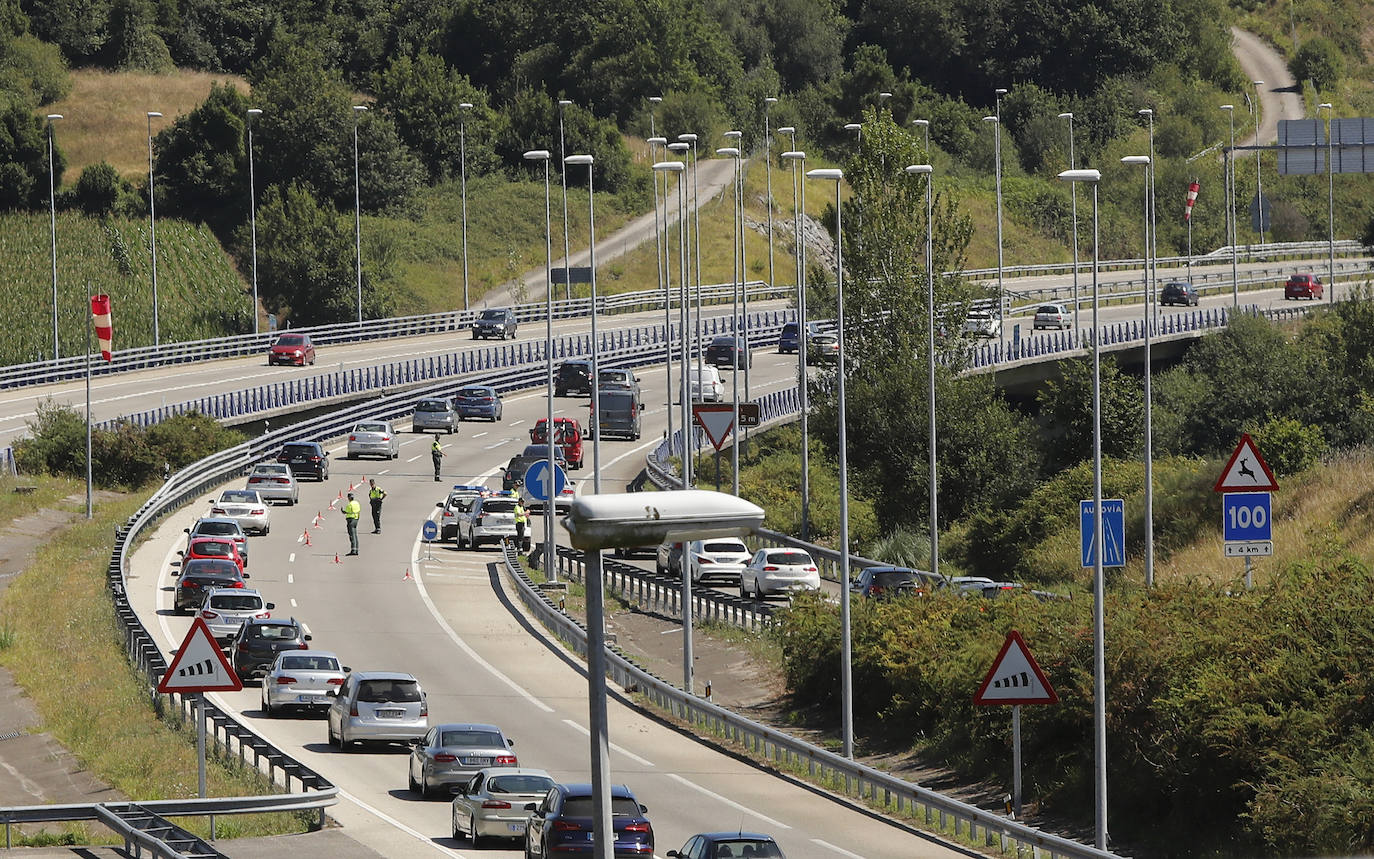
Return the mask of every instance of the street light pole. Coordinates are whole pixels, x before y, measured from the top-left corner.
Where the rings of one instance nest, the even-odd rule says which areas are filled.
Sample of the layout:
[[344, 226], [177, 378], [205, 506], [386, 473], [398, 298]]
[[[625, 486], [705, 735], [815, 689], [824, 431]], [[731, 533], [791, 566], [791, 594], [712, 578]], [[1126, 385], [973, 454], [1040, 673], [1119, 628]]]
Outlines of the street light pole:
[[1004, 321], [1003, 254], [1003, 222], [1001, 148], [1000, 144], [1001, 132], [1000, 104], [1001, 96], [1007, 93], [1006, 88], [996, 88], [995, 93], [995, 115], [983, 119], [993, 123], [994, 131], [995, 184], [996, 200], [997, 244], [998, 274], [998, 293], [997, 297], [999, 325]]
[[655, 165], [653, 172], [656, 243], [656, 267], [658, 279], [663, 289], [664, 300], [665, 364], [668, 369], [665, 373], [667, 426], [666, 435], [670, 445], [673, 437], [673, 387], [671, 379], [672, 351], [671, 295], [667, 243], [667, 205], [668, 187], [665, 175], [662, 198], [663, 208], [660, 230], [659, 189], [660, 172], [656, 168], [655, 147], [663, 147], [666, 155], [667, 139], [660, 136], [651, 136], [647, 141], [651, 148], [651, 160]]
[[1332, 103], [1321, 103], [1318, 108], [1327, 110], [1328, 118], [1327, 138], [1328, 208], [1328, 288], [1330, 292], [1329, 300], [1334, 304], [1335, 296], [1334, 257], [1334, 218], [1333, 151], [1332, 147], [1335, 129]]
[[[1146, 117], [1148, 121], [1149, 137], [1149, 161], [1146, 167], [1147, 183], [1147, 198], [1146, 203], [1148, 210], [1146, 214], [1148, 234], [1146, 247], [1149, 266], [1149, 287], [1146, 292], [1147, 321], [1154, 317], [1149, 311], [1154, 288], [1157, 284], [1157, 226], [1155, 196], [1155, 158], [1153, 128], [1154, 110], [1146, 108], [1137, 111], [1138, 115]], [[1147, 580], [1152, 578], [1152, 564], [1147, 564]]]
[[681, 416], [683, 432], [684, 456], [684, 477], [686, 486], [692, 486], [693, 457], [696, 437], [690, 414], [690, 388], [689, 371], [691, 351], [696, 344], [690, 333], [690, 274], [691, 270], [690, 247], [690, 227], [687, 222], [688, 212], [685, 200], [689, 144], [680, 141], [668, 144], [668, 150], [682, 157], [683, 171], [678, 177], [680, 198], [678, 202], [679, 226], [679, 276], [679, 320], [681, 335], [679, 355], [680, 369]]
[[[1150, 297], [1154, 287], [1154, 283], [1147, 283], [1144, 319], [1144, 413], [1145, 547], [1145, 582], [1147, 588], [1152, 587], [1154, 582], [1152, 445], [1152, 396], [1151, 389], [1152, 377], [1151, 346], [1153, 319], [1150, 310]], [[1146, 276], [1153, 258], [1151, 243], [1154, 232], [1151, 220], [1153, 197], [1149, 180], [1152, 174], [1153, 160], [1152, 156], [1128, 156], [1121, 159], [1122, 164], [1137, 164], [1145, 167], [1144, 206]]]
[[262, 109], [250, 108], [247, 112], [247, 133], [250, 191], [250, 225], [251, 247], [252, 311], [254, 335], [259, 333], [259, 315], [257, 269], [255, 212], [256, 204], [254, 180], [254, 169], [252, 131], [254, 119], [262, 114]]
[[929, 164], [930, 157], [929, 120], [925, 119], [914, 119], [911, 124], [922, 129], [924, 133], [924, 150], [927, 161]]
[[592, 356], [593, 371], [592, 394], [593, 407], [591, 411], [590, 426], [593, 439], [593, 471], [594, 493], [601, 494], [600, 444], [601, 434], [599, 423], [599, 355], [597, 327], [597, 297], [595, 256], [594, 189], [593, 179], [594, 157], [588, 154], [565, 156], [564, 161], [565, 166], [586, 166], [588, 170], [589, 218], [589, 258], [591, 302], [591, 340], [594, 345]]
[[840, 184], [843, 179], [843, 171], [839, 169], [813, 169], [806, 174], [808, 178], [833, 181], [835, 185], [837, 321], [839, 348], [837, 367], [837, 392], [840, 514], [841, 574], [840, 592], [842, 639], [841, 669], [842, 683], [842, 754], [851, 760], [854, 752], [852, 697], [852, 667], [849, 584], [850, 574], [850, 548], [849, 543], [847, 449], [845, 383], [845, 335], [843, 295], [842, 212]]
[[1257, 193], [1259, 234], [1260, 245], [1264, 245], [1264, 231], [1265, 221], [1264, 214], [1261, 173], [1261, 149], [1260, 128], [1261, 116], [1260, 93], [1259, 87], [1264, 84], [1264, 80], [1255, 80], [1251, 82], [1255, 87], [1254, 113], [1255, 117], [1256, 176], [1257, 180]]
[[694, 133], [679, 134], [679, 140], [691, 144], [691, 167], [693, 199], [693, 228], [695, 236], [695, 265], [694, 274], [696, 314], [694, 332], [697, 374], [699, 381], [703, 371], [704, 359], [702, 344], [702, 324], [701, 243], [699, 214], [700, 210], [698, 192], [698, 155], [697, 142], [698, 136]]
[[355, 244], [356, 266], [357, 322], [361, 325], [363, 318], [362, 295], [362, 279], [360, 233], [360, 193], [358, 159], [358, 116], [369, 108], [363, 105], [353, 105], [353, 112], [354, 120], [353, 127], [355, 192]]
[[1094, 712], [1096, 847], [1105, 851], [1107, 844], [1107, 775], [1106, 764], [1104, 607], [1105, 593], [1102, 561], [1104, 548], [1102, 504], [1099, 294], [1098, 285], [1098, 188], [1102, 174], [1096, 169], [1072, 169], [1057, 174], [1060, 180], [1074, 183], [1085, 182], [1093, 186], [1093, 313], [1092, 353], [1093, 357], [1093, 429], [1094, 581]]
[[473, 107], [472, 103], [459, 103], [460, 112], [460, 173], [462, 232], [463, 279], [463, 305], [466, 312], [470, 307], [468, 261], [468, 231], [467, 206], [465, 156], [465, 124], [468, 113]]
[[159, 308], [157, 277], [157, 263], [155, 217], [154, 171], [153, 150], [151, 135], [151, 118], [161, 118], [163, 113], [149, 110], [146, 114], [147, 120], [147, 138], [149, 169], [150, 240], [152, 297], [153, 303], [153, 323], [154, 345], [160, 345]]
[[[1080, 337], [1079, 314], [1079, 258], [1076, 183], [1071, 183], [1071, 198], [1073, 233], [1072, 238], [1073, 260], [1073, 304], [1074, 334], [1075, 338]], [[1074, 115], [1071, 111], [1058, 114], [1058, 118], [1067, 120], [1069, 145], [1069, 169], [1075, 169], [1074, 143], [1075, 143], [1073, 124]]]
[[52, 263], [52, 308], [54, 360], [60, 359], [58, 317], [58, 286], [55, 220], [55, 173], [53, 148], [53, 122], [64, 117], [59, 114], [47, 114], [47, 136], [50, 188], [51, 259]]
[[[736, 239], [734, 247], [736, 276], [732, 310], [732, 396], [735, 403], [732, 433], [732, 463], [734, 475], [734, 494], [739, 495], [738, 459], [740, 443], [740, 434], [738, 405], [740, 401], [739, 370], [738, 361], [742, 338], [746, 355], [748, 351], [748, 335], [747, 268], [745, 263], [744, 200], [742, 161], [743, 155], [741, 130], [730, 130], [722, 135], [734, 142], [735, 162], [734, 208], [735, 212], [734, 231]], [[745, 401], [749, 400], [748, 365], [746, 358], [744, 397]]]
[[[564, 108], [572, 104], [571, 100], [561, 99], [557, 103], [559, 116], [560, 176], [563, 198], [562, 203], [564, 252], [563, 256], [565, 280], [565, 301], [571, 298], [570, 246], [568, 232], [567, 186], [564, 166], [566, 159], [564, 137]], [[593, 361], [595, 362], [596, 343], [593, 338]], [[545, 285], [548, 290], [554, 289], [551, 282]], [[594, 388], [596, 380], [592, 381]], [[552, 433], [552, 424], [549, 431]]]
[[[741, 279], [739, 242], [740, 238], [738, 197], [739, 197], [740, 159], [741, 153], [737, 147], [726, 147], [715, 150], [717, 155], [733, 158], [735, 182], [734, 193], [735, 200], [732, 242], [732, 265], [734, 309], [733, 314], [738, 318], [738, 303]], [[732, 374], [733, 388], [732, 399], [733, 407], [731, 456], [732, 474], [732, 493], [738, 497], [740, 491], [738, 427], [739, 421], [739, 392], [737, 359], [732, 364]]]
[[807, 358], [806, 262], [804, 233], [805, 229], [805, 186], [804, 182], [806, 153], [802, 151], [783, 152], [782, 158], [793, 162], [794, 176], [794, 208], [796, 213], [798, 301], [798, 366], [801, 437], [801, 535], [804, 542], [809, 540], [809, 420]]
[[[552, 356], [553, 348], [553, 319], [552, 288], [546, 290], [546, 335], [545, 350], [547, 451], [546, 457], [548, 480], [547, 485], [551, 487], [555, 485], [554, 479], [556, 464], [554, 449], [554, 376]], [[556, 550], [554, 528], [554, 515], [555, 505], [552, 491], [544, 503], [544, 561], [546, 574], [552, 582], [557, 580]], [[546, 283], [552, 269], [551, 226], [551, 210], [549, 168], [551, 153], [547, 150], [530, 150], [522, 154], [525, 160], [543, 162], [546, 205]], [[589, 575], [587, 591], [590, 595], [592, 580]]]
[[1229, 137], [1230, 142], [1225, 161], [1225, 174], [1227, 190], [1227, 210], [1232, 266], [1233, 298], [1233, 308], [1238, 308], [1238, 229], [1235, 208], [1235, 160], [1234, 108], [1233, 104], [1224, 104], [1219, 107], [1228, 113]]
[[765, 97], [764, 102], [764, 111], [765, 131], [764, 142], [766, 159], [765, 163], [766, 173], [766, 198], [769, 281], [770, 288], [775, 284], [773, 236], [773, 197], [771, 183], [772, 142], [771, 137], [769, 110], [779, 100], [774, 97]]
[[938, 530], [937, 436], [935, 400], [936, 392], [934, 321], [933, 209], [933, 167], [928, 164], [907, 166], [904, 171], [910, 175], [920, 175], [925, 177], [926, 217], [926, 236], [925, 257], [927, 284], [928, 329], [927, 334], [928, 415], [928, 486], [930, 557], [930, 572], [938, 576]]

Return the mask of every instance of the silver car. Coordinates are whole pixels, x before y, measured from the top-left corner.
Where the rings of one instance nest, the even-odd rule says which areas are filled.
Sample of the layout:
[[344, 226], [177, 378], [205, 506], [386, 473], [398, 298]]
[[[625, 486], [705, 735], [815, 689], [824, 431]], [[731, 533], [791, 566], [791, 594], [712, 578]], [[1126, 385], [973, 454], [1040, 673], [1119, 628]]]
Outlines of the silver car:
[[207, 592], [198, 614], [205, 622], [211, 634], [218, 641], [225, 642], [235, 637], [245, 620], [256, 617], [265, 618], [270, 617], [275, 605], [265, 601], [258, 590], [243, 588], [213, 588]]
[[210, 537], [233, 538], [245, 567], [249, 564], [248, 542], [246, 533], [237, 520], [229, 517], [203, 517], [197, 520], [191, 527], [183, 530], [188, 536], [188, 549], [191, 540], [197, 537]]
[[348, 751], [353, 744], [366, 742], [413, 743], [424, 737], [429, 728], [428, 708], [426, 696], [417, 679], [410, 673], [383, 671], [349, 673], [337, 693], [331, 693], [332, 701], [329, 707], [327, 732], [329, 743]]
[[468, 838], [475, 848], [483, 838], [523, 838], [529, 814], [524, 808], [527, 803], [538, 802], [555, 784], [554, 780], [545, 770], [519, 767], [480, 769], [468, 782], [457, 786], [451, 805], [453, 839]]
[[408, 784], [411, 791], [426, 797], [435, 791], [449, 792], [459, 784], [465, 784], [480, 770], [492, 767], [517, 767], [519, 762], [511, 749], [514, 744], [494, 725], [470, 723], [451, 723], [433, 726], [414, 747], [410, 755]]
[[356, 424], [349, 435], [346, 450], [346, 458], [354, 459], [360, 456], [379, 456], [389, 459], [396, 459], [399, 455], [400, 440], [390, 422], [382, 421], [363, 421]]
[[421, 432], [441, 430], [449, 434], [454, 432], [458, 418], [451, 403], [447, 398], [424, 398], [416, 404], [412, 419], [412, 431]]
[[816, 591], [820, 589], [819, 571], [814, 561], [806, 551], [789, 547], [761, 548], [751, 559], [741, 575], [740, 596], [747, 599], [751, 591], [758, 600], [769, 596], [805, 590]]
[[460, 519], [458, 539], [459, 548], [477, 549], [482, 543], [498, 544], [507, 539], [514, 539], [516, 535], [514, 511], [519, 498], [512, 492], [507, 491], [501, 494], [476, 499]]
[[253, 467], [247, 478], [246, 489], [256, 490], [264, 501], [283, 501], [288, 505], [293, 505], [299, 502], [299, 485], [288, 464], [282, 463], [259, 463]]
[[224, 489], [217, 498], [211, 499], [210, 516], [231, 518], [237, 521], [245, 532], [265, 535], [270, 532], [270, 508], [256, 490], [240, 489]]
[[313, 710], [325, 710], [333, 703], [329, 693], [340, 689], [350, 669], [342, 665], [336, 654], [327, 651], [308, 650], [304, 651], [285, 651], [279, 654], [262, 680], [261, 689], [261, 704], [263, 712], [271, 718], [287, 708]]

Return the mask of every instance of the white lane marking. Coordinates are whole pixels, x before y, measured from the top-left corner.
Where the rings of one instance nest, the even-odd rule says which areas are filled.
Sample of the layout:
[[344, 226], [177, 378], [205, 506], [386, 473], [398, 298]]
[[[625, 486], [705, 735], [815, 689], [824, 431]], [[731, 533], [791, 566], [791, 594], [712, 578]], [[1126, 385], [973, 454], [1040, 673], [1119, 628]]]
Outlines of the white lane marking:
[[[609, 748], [627, 757], [645, 767], [655, 767], [653, 763], [633, 753], [614, 743], [608, 743]], [[583, 735], [590, 737], [590, 731], [585, 727], [571, 719], [564, 719], [563, 722], [576, 730]]]
[[[294, 584], [294, 578], [293, 574], [288, 574], [287, 579], [287, 584]], [[291, 556], [291, 560], [294, 561], [294, 556], [295, 558], [294, 552]]]
[[505, 438], [493, 444], [484, 446], [484, 450], [490, 450], [510, 443], [511, 439], [509, 438]]
[[459, 859], [465, 859], [465, 854], [447, 848], [434, 842], [434, 836], [423, 833], [407, 825], [346, 791], [340, 790], [338, 796], [350, 801], [360, 808], [370, 813], [418, 841], [446, 856], [455, 857]]
[[390, 470], [391, 469], [384, 469], [377, 471], [377, 473], [380, 477], [380, 475], [388, 474]]
[[668, 773], [669, 777], [739, 811], [754, 816], [775, 828], [790, 829], [790, 826], [760, 813], [753, 809], [724, 797], [674, 773]]
[[514, 421], [509, 425], [513, 426], [517, 426], [524, 423], [526, 419], [522, 419]]
[[293, 598], [291, 598], [290, 601], [292, 608], [296, 608], [297, 606], [297, 601]]
[[859, 855], [844, 849], [818, 838], [812, 838], [811, 841], [823, 847], [853, 859], [864, 859]]
[[[442, 615], [428, 593], [418, 569], [413, 577], [420, 596], [434, 619], [454, 643], [475, 662], [534, 706], [547, 713], [554, 712], [553, 708], [544, 703], [479, 655], [455, 632]], [[422, 541], [418, 535], [412, 545], [411, 554], [412, 558], [417, 556]]]
[[421, 458], [425, 454], [420, 454], [409, 458], [405, 461], [408, 463], [413, 462]]
[[484, 431], [482, 432], [473, 434], [470, 438], [479, 438], [488, 435], [490, 431]]

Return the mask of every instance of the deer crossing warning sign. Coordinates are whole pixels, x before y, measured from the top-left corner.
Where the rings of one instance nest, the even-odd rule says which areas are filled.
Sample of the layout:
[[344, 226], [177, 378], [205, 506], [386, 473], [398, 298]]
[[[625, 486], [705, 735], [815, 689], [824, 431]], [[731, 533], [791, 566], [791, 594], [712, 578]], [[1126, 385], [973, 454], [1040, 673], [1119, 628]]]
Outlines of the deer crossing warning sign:
[[1017, 631], [1013, 630], [1008, 633], [1002, 648], [975, 695], [973, 701], [977, 705], [1002, 705], [1047, 704], [1057, 703], [1059, 699]]

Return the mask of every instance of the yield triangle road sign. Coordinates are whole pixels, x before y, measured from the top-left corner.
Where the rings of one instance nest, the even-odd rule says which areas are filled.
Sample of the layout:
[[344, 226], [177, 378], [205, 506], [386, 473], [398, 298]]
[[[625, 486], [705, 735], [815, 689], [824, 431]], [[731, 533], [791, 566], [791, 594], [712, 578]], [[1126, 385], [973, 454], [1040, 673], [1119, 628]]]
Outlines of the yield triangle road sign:
[[702, 427], [715, 449], [719, 451], [731, 433], [734, 425], [734, 404], [697, 404], [692, 407], [696, 423]]
[[223, 691], [238, 691], [242, 689], [242, 683], [211, 634], [203, 618], [197, 616], [158, 686], [158, 691], [163, 693], [176, 692], [181, 693]]
[[1223, 470], [1214, 487], [1215, 492], [1271, 492], [1279, 489], [1271, 470], [1259, 452], [1251, 437], [1244, 433]]
[[1002, 705], [1047, 704], [1057, 703], [1059, 699], [1017, 631], [1012, 630], [1008, 634], [1001, 650], [974, 697], [973, 703], [977, 705]]

